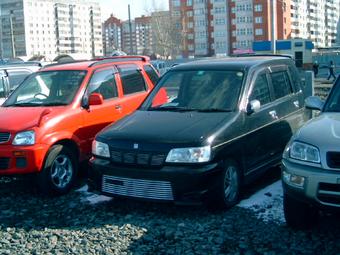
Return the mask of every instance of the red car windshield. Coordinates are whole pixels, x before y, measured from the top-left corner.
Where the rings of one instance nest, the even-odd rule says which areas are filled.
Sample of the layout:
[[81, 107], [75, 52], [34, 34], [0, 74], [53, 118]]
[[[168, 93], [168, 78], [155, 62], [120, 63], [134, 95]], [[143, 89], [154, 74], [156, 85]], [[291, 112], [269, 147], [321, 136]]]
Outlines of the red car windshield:
[[63, 70], [61, 71], [54, 71], [38, 72], [31, 75], [12, 93], [3, 106], [7, 107], [12, 106], [19, 106], [23, 107], [28, 106], [49, 106], [66, 105], [70, 104], [73, 100], [86, 74], [86, 71]]

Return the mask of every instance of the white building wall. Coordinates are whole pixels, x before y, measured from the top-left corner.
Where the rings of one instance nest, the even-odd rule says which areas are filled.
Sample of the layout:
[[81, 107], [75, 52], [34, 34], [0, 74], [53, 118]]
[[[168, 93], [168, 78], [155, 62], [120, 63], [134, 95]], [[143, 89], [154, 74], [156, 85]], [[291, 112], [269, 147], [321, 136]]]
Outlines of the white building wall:
[[98, 2], [82, 0], [1, 0], [0, 5], [4, 3], [23, 2], [23, 13], [24, 19], [23, 23], [26, 53], [27, 58], [36, 55], [43, 55], [48, 59], [53, 60], [57, 55], [64, 54], [68, 54], [78, 58], [90, 58], [93, 56], [101, 56], [103, 53], [101, 20], [100, 7]]
[[242, 49], [251, 49], [254, 38], [253, 31], [254, 33], [253, 14], [253, 1], [251, 0], [238, 0], [237, 2], [236, 0], [236, 5], [234, 10], [232, 10], [235, 14], [236, 15], [236, 19], [231, 21], [234, 22], [236, 27], [236, 31], [233, 32], [233, 36], [236, 37], [236, 42], [234, 46], [233, 44], [233, 48]]
[[229, 47], [229, 23], [228, 6], [227, 1], [214, 1], [213, 4], [213, 17], [214, 33], [213, 31], [214, 45], [215, 55], [228, 55]]

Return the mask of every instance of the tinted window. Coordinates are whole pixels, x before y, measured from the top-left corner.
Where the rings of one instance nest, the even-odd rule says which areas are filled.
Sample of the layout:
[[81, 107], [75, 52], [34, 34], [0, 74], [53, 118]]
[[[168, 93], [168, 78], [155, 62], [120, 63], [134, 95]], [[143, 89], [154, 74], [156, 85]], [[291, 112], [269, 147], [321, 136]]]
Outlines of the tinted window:
[[159, 77], [155, 70], [149, 65], [145, 65], [144, 68], [145, 71], [150, 79], [153, 82], [154, 86], [157, 82], [159, 78]]
[[292, 93], [293, 92], [292, 89], [288, 75], [286, 71], [281, 71], [279, 72], [271, 73], [271, 77], [273, 86], [274, 92], [276, 99], [283, 97]]
[[4, 79], [5, 78], [1, 77], [1, 73], [0, 75], [0, 98], [6, 97], [5, 88]]
[[142, 75], [138, 69], [138, 66], [134, 65], [121, 65], [117, 67], [121, 77], [123, 92], [125, 95], [143, 91], [146, 91], [145, 83], [144, 79]]
[[262, 74], [258, 76], [255, 82], [254, 87], [252, 93], [250, 97], [250, 101], [253, 100], [259, 100], [262, 106], [270, 102], [271, 101], [270, 97], [270, 93], [267, 79], [266, 74]]
[[295, 90], [297, 91], [301, 89], [301, 81], [297, 68], [294, 66], [290, 66], [289, 64], [288, 68], [291, 75], [292, 81], [294, 84]]
[[39, 72], [31, 75], [14, 91], [6, 102], [5, 106], [9, 106], [14, 104], [22, 106], [29, 106], [66, 105], [72, 102], [74, 97], [75, 96], [86, 73], [85, 71], [48, 71], [44, 72]]
[[116, 83], [113, 69], [106, 69], [108, 70], [96, 71], [91, 78], [89, 85], [88, 93], [89, 95], [93, 93], [100, 93], [103, 97], [104, 99], [108, 99], [113, 98], [118, 96]]
[[156, 110], [166, 109], [170, 108], [175, 110], [180, 108], [182, 110], [231, 110], [235, 109], [239, 96], [244, 74], [239, 71], [226, 71], [204, 70], [199, 70], [197, 71], [173, 71], [168, 73], [162, 78], [158, 84], [157, 89], [153, 91], [143, 105], [146, 109], [153, 108]]
[[8, 77], [10, 85], [11, 90], [15, 89], [30, 73], [31, 75], [31, 72], [24, 70], [7, 70], [8, 74]]

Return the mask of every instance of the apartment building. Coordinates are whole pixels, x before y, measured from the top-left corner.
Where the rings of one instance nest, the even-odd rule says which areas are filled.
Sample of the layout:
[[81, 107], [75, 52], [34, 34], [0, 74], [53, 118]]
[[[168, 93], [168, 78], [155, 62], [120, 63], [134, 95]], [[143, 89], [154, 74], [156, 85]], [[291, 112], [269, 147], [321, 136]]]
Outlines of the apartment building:
[[337, 31], [339, 20], [340, 13], [339, 12], [340, 0], [291, 0], [292, 28], [292, 38], [302, 38], [311, 39], [316, 47], [330, 47], [336, 45], [337, 35]]
[[[131, 22], [131, 23], [128, 21], [123, 21], [122, 24], [122, 50], [127, 53], [130, 54], [135, 54], [137, 53], [136, 34], [136, 28], [135, 23], [132, 19]], [[131, 32], [130, 34], [130, 30], [131, 28]]]
[[153, 34], [151, 20], [151, 16], [142, 16], [140, 17], [136, 17], [135, 20], [136, 41], [136, 48], [137, 52], [135, 52], [139, 55], [151, 55], [153, 52]]
[[103, 49], [104, 55], [109, 56], [111, 55], [114, 50], [122, 50], [122, 21], [112, 15], [104, 22], [103, 27]]
[[37, 55], [42, 55], [51, 60], [58, 55], [67, 54], [75, 56], [79, 58], [88, 58], [101, 55], [103, 54], [102, 39], [102, 33], [100, 7], [97, 2], [82, 0], [1, 0], [0, 5], [0, 25], [1, 57], [25, 56], [30, 57]]

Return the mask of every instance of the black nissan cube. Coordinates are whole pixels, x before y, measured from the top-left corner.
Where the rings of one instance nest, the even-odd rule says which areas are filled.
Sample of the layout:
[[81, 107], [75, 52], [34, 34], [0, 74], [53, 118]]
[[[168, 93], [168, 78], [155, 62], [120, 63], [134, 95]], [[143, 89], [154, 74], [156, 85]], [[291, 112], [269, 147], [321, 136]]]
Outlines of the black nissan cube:
[[177, 203], [189, 203], [202, 201], [216, 207], [225, 208], [233, 206], [239, 199], [240, 188], [271, 167], [279, 164], [284, 147], [292, 135], [310, 116], [304, 107], [304, 96], [299, 75], [292, 59], [282, 56], [248, 56], [191, 62], [174, 67], [165, 74], [137, 111], [103, 130], [97, 135], [92, 147], [93, 156], [90, 162], [89, 187], [106, 195], [127, 197], [160, 201], [169, 201]]

